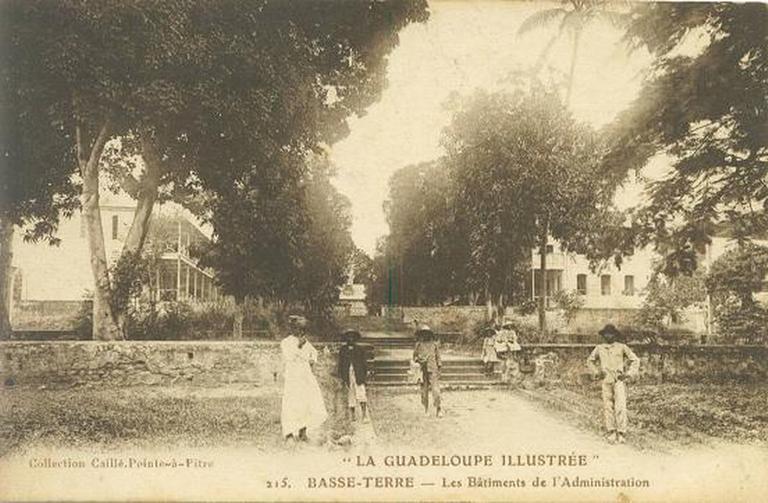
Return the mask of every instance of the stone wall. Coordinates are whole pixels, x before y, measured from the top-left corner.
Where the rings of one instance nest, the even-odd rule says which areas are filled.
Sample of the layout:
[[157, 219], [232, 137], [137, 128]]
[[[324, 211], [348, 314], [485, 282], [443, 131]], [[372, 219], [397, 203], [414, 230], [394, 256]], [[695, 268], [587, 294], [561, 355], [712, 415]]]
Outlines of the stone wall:
[[[281, 387], [282, 374], [279, 345], [275, 342], [194, 342], [136, 341], [110, 342], [78, 341], [48, 341], [44, 342], [0, 342], [0, 378], [5, 385], [34, 386], [66, 386], [88, 384], [101, 384], [115, 386], [184, 384], [208, 386], [230, 383], [244, 383], [262, 387]], [[338, 386], [335, 378], [336, 350], [333, 344], [316, 344], [319, 354], [318, 363], [314, 369], [320, 383], [326, 388]]]
[[39, 301], [22, 300], [13, 302], [11, 314], [11, 322], [14, 330], [48, 330], [67, 331], [74, 330], [78, 315], [83, 309], [90, 309], [91, 301]]
[[[566, 322], [563, 311], [558, 309], [550, 309], [546, 311], [547, 327], [552, 336], [549, 340], [558, 340], [561, 334], [586, 336], [575, 338], [575, 340], [587, 341], [596, 340], [597, 331], [608, 322], [620, 327], [630, 327], [636, 324], [634, 320], [638, 310], [626, 308], [583, 308], [574, 312], [572, 318]], [[407, 323], [412, 323], [414, 319], [429, 325], [438, 330], [469, 333], [475, 325], [486, 318], [486, 306], [467, 306], [387, 307], [383, 308], [383, 316], [400, 319]], [[677, 330], [681, 329], [700, 334], [706, 333], [706, 311], [690, 311], [685, 314], [685, 322], [669, 327]], [[508, 316], [531, 330], [538, 330], [538, 313], [521, 315], [507, 309]]]
[[[768, 346], [698, 345], [682, 346], [630, 345], [641, 361], [639, 381], [651, 383], [676, 382], [759, 382], [768, 383]], [[512, 382], [523, 386], [549, 384], [578, 385], [588, 382], [591, 378], [585, 361], [595, 345], [588, 344], [540, 344], [525, 346], [516, 356], [511, 368]]]
[[444, 331], [469, 331], [475, 323], [482, 322], [486, 316], [486, 308], [483, 306], [439, 306], [435, 307], [401, 307], [403, 321], [407, 323], [412, 323], [416, 321], [421, 324], [426, 323], [435, 330]]
[[[278, 342], [200, 342], [131, 341], [119, 342], [68, 341], [48, 342], [0, 342], [0, 381], [6, 386], [40, 386], [105, 385], [116, 386], [181, 384], [207, 386], [235, 383], [278, 389], [282, 384], [282, 373]], [[700, 382], [709, 381], [768, 382], [768, 346], [674, 346], [632, 345], [641, 360], [640, 380], [647, 382]], [[579, 385], [590, 379], [584, 362], [594, 346], [589, 344], [539, 344], [525, 346], [516, 356], [512, 368], [513, 383], [526, 386], [546, 384]], [[332, 343], [318, 343], [319, 361], [313, 370], [325, 392], [337, 395], [340, 385], [335, 376], [337, 345]]]
[[624, 327], [633, 325], [635, 316], [638, 310], [634, 309], [579, 309], [573, 313], [573, 317], [567, 324], [566, 332], [577, 334], [594, 334], [606, 324], [611, 323], [615, 325]]

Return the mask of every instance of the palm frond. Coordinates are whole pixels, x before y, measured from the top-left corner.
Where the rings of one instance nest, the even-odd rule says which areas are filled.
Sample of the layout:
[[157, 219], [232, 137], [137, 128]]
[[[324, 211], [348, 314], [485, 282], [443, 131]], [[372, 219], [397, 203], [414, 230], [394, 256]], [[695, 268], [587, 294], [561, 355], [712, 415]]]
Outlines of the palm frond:
[[613, 27], [621, 29], [626, 27], [631, 19], [631, 15], [628, 13], [618, 12], [612, 11], [602, 10], [597, 12], [596, 11], [596, 16], [601, 18], [609, 23]]
[[568, 12], [566, 9], [560, 8], [551, 8], [534, 13], [525, 19], [518, 29], [517, 34], [519, 36], [535, 29], [548, 26], [561, 16], [565, 16]]
[[563, 17], [560, 24], [559, 28], [559, 32], [562, 33], [567, 30], [571, 30], [575, 32], [579, 31], [583, 28], [585, 19], [585, 13], [582, 11], [569, 11]]

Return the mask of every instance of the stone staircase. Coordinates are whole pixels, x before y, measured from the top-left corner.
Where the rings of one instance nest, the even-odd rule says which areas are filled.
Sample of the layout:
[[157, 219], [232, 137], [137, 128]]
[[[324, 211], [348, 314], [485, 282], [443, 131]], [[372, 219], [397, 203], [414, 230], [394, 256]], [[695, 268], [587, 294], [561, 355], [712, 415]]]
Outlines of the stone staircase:
[[[392, 333], [394, 334], [378, 334], [374, 337], [364, 335], [362, 342], [372, 348], [369, 359], [369, 377], [368, 384], [372, 386], [417, 386], [411, 380], [409, 374], [411, 353], [414, 346], [414, 338], [409, 335]], [[461, 387], [481, 388], [501, 384], [501, 375], [498, 369], [492, 374], [486, 374], [482, 360], [478, 357], [468, 357], [444, 354], [442, 361], [441, 383], [443, 388]]]

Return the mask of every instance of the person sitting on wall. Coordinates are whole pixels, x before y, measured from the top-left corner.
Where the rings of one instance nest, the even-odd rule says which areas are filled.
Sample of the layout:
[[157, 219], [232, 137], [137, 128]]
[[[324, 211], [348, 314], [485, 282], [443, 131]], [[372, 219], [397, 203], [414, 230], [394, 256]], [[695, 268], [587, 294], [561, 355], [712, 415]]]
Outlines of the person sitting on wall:
[[439, 343], [436, 336], [429, 326], [422, 325], [415, 331], [416, 341], [412, 360], [420, 365], [422, 377], [421, 388], [421, 399], [424, 409], [425, 415], [429, 416], [429, 393], [431, 389], [437, 418], [442, 416], [439, 377], [440, 371], [442, 364], [440, 354]]
[[484, 334], [482, 351], [482, 355], [481, 357], [484, 364], [484, 369], [487, 376], [493, 374], [495, 365], [500, 361], [494, 346], [494, 342], [496, 334], [496, 330], [492, 327], [489, 327], [484, 330]]
[[361, 335], [357, 330], [348, 329], [343, 332], [344, 343], [339, 351], [338, 370], [338, 376], [347, 387], [348, 391], [348, 405], [350, 416], [353, 422], [356, 418], [357, 407], [360, 407], [360, 416], [364, 421], [368, 421], [366, 388], [367, 368], [367, 359], [365, 349], [358, 344]]
[[510, 377], [509, 374], [510, 363], [513, 353], [521, 350], [512, 320], [504, 319], [499, 330], [497, 332], [494, 341], [494, 347], [501, 362], [502, 372], [502, 382], [509, 382]]
[[284, 380], [281, 413], [281, 421], [283, 436], [288, 440], [308, 441], [307, 430], [319, 427], [328, 416], [321, 390], [311, 367], [317, 360], [318, 354], [316, 349], [308, 342], [305, 331], [306, 325], [306, 319], [300, 316], [290, 317], [291, 333], [281, 341], [280, 345], [284, 368]]
[[[607, 440], [611, 443], [615, 442], [624, 443], [627, 428], [626, 379], [638, 375], [640, 361], [634, 352], [625, 344], [621, 342], [622, 336], [619, 330], [613, 324], [608, 324], [598, 332], [603, 338], [605, 342], [596, 346], [587, 359], [587, 363], [595, 378], [602, 379], [602, 389], [603, 409]], [[625, 367], [628, 360], [629, 368]]]

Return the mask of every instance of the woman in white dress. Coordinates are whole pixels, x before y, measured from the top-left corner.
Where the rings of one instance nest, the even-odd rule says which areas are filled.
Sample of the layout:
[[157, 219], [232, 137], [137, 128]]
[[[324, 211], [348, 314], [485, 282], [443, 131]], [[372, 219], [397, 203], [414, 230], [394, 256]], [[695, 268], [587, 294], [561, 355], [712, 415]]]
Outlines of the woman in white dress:
[[281, 341], [281, 350], [284, 366], [284, 382], [281, 417], [283, 438], [307, 441], [307, 429], [313, 429], [319, 427], [327, 417], [327, 412], [319, 385], [312, 371], [311, 365], [317, 361], [317, 350], [302, 336], [289, 335]]

